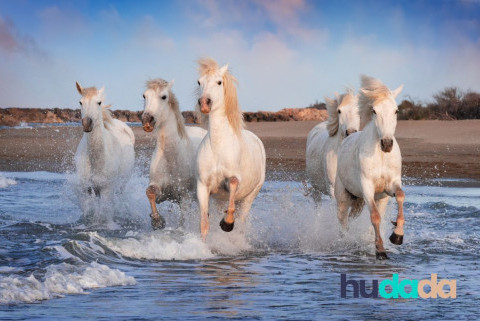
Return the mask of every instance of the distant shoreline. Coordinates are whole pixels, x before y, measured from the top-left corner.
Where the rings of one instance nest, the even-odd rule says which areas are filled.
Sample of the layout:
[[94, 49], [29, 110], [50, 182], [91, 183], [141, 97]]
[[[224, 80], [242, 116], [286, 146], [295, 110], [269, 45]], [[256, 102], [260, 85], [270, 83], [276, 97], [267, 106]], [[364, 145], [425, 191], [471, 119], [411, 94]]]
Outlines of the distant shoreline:
[[[46, 124], [57, 123], [69, 123], [81, 121], [81, 113], [79, 109], [48, 108], [44, 109], [40, 108], [20, 108], [15, 107], [11, 108], [0, 108], [0, 126], [7, 126], [11, 127], [18, 126], [23, 123], [42, 123]], [[265, 122], [311, 120], [322, 121], [327, 118], [327, 110], [311, 107], [306, 108], [286, 108], [276, 112], [259, 111], [257, 112], [244, 112], [244, 118], [246, 122]], [[143, 111], [117, 110], [112, 110], [114, 117], [123, 121], [132, 123], [141, 122], [141, 119]], [[196, 115], [193, 111], [184, 111], [182, 113], [186, 123], [198, 123]]]
[[[398, 121], [396, 137], [402, 152], [403, 162], [402, 175], [411, 182], [425, 184], [438, 184], [438, 179], [449, 178], [467, 179], [461, 182], [448, 183], [448, 185], [465, 186], [479, 186], [480, 176], [480, 120], [443, 121], [431, 120], [419, 120], [417, 121]], [[0, 171], [40, 171], [65, 172], [74, 170], [73, 156], [83, 133], [80, 126], [49, 126], [16, 129], [3, 127], [0, 131]], [[300, 181], [304, 179], [305, 161], [305, 147], [307, 134], [319, 121], [292, 121], [288, 122], [247, 122], [247, 128], [259, 136], [265, 145], [267, 157], [267, 179]], [[155, 142], [154, 133], [146, 133], [140, 126], [134, 126], [133, 130], [136, 137], [136, 156], [137, 166], [148, 176], [148, 169]]]

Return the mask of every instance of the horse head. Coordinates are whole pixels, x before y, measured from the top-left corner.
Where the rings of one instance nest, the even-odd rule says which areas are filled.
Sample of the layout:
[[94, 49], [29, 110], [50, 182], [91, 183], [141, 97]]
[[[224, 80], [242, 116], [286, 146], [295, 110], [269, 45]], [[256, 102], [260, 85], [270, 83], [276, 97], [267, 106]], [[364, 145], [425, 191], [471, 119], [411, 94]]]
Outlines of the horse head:
[[81, 106], [81, 111], [83, 131], [87, 133], [92, 131], [95, 125], [102, 122], [103, 118], [103, 110], [105, 107], [101, 105], [103, 105], [104, 95], [103, 96], [104, 90], [103, 86], [99, 91], [96, 87], [83, 88], [77, 81], [76, 86], [77, 90], [82, 97], [79, 102]]
[[331, 99], [325, 96], [325, 99], [329, 116], [328, 123], [329, 136], [334, 136], [338, 131], [342, 137], [345, 137], [358, 131], [360, 126], [360, 117], [358, 111], [358, 97], [354, 95], [353, 90], [348, 90], [345, 94], [339, 95], [336, 92], [336, 99]]
[[362, 87], [360, 90], [361, 95], [360, 97], [362, 113], [363, 117], [373, 121], [376, 128], [377, 134], [380, 141], [380, 147], [383, 152], [387, 153], [391, 151], [393, 147], [393, 140], [397, 123], [398, 106], [395, 99], [403, 89], [403, 85], [392, 91], [391, 91], [379, 81], [371, 77], [363, 76], [362, 79]]
[[144, 102], [144, 111], [142, 117], [142, 123], [144, 131], [148, 132], [152, 132], [156, 125], [161, 126], [165, 121], [171, 111], [170, 105], [172, 104], [172, 101], [176, 101], [170, 88], [173, 86], [173, 79], [170, 83], [162, 79], [155, 79], [147, 82], [147, 88], [143, 94]]

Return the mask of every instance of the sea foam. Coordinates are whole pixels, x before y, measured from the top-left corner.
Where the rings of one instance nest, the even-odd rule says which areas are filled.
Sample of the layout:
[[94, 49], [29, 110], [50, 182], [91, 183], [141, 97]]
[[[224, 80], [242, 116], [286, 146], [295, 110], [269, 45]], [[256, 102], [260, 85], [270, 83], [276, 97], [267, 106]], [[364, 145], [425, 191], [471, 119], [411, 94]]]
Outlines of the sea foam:
[[130, 285], [136, 284], [135, 279], [116, 269], [112, 269], [105, 265], [94, 262], [80, 267], [65, 263], [48, 266], [44, 277], [39, 279], [32, 274], [28, 277], [11, 275], [6, 277], [0, 278], [0, 304], [7, 304], [24, 302], [28, 303], [60, 297], [66, 294], [85, 294], [87, 289], [101, 288], [113, 286]]
[[9, 178], [7, 178], [0, 174], [0, 188], [7, 188], [9, 186], [17, 184], [18, 183], [14, 180]]

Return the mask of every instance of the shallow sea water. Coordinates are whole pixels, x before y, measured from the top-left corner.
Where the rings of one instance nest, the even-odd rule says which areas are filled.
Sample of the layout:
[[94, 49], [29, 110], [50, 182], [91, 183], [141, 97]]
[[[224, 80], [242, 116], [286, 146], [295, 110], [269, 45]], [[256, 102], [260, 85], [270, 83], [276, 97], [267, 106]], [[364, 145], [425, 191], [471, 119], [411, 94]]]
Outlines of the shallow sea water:
[[[211, 229], [207, 242], [203, 243], [199, 236], [199, 212], [194, 203], [181, 209], [176, 205], [166, 203], [159, 207], [167, 220], [167, 229], [153, 232], [149, 224], [149, 210], [144, 191], [149, 179], [138, 174], [129, 184], [126, 197], [118, 198], [114, 205], [114, 223], [106, 226], [86, 227], [80, 223], [81, 211], [71, 189], [72, 175], [46, 172], [0, 173], [0, 320], [81, 318], [85, 319], [203, 319], [207, 318], [286, 319], [402, 320], [407, 319], [438, 320], [477, 319], [480, 299], [480, 188], [468, 188], [433, 186], [405, 186], [406, 198], [405, 209], [406, 223], [404, 245], [396, 246], [387, 241], [392, 229], [390, 221], [395, 219], [396, 205], [392, 200], [382, 223], [383, 238], [390, 260], [377, 262], [374, 255], [373, 232], [366, 212], [350, 224], [348, 233], [342, 234], [337, 222], [334, 205], [327, 198], [319, 209], [304, 194], [302, 183], [294, 181], [267, 181], [252, 208], [247, 224], [238, 224], [232, 233], [223, 233], [218, 226], [224, 206], [212, 211], [210, 219]], [[437, 273], [439, 279], [457, 279], [457, 299], [408, 299], [354, 298], [350, 287], [345, 298], [340, 298], [340, 275], [345, 272], [349, 279], [372, 281], [390, 278], [397, 272], [401, 279], [428, 279], [431, 273]], [[179, 226], [181, 214], [185, 219], [184, 227]]]

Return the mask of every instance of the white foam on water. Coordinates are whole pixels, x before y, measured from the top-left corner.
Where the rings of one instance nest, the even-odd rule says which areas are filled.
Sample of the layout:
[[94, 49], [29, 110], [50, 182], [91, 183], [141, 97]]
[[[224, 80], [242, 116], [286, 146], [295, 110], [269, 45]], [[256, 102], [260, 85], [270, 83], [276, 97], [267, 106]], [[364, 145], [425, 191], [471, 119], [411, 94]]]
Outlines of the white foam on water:
[[316, 206], [311, 198], [303, 194], [303, 186], [298, 182], [271, 182], [266, 182], [264, 192], [258, 196], [251, 213], [251, 226], [248, 230], [249, 237], [255, 246], [264, 246], [269, 249], [290, 250], [300, 250], [304, 252], [335, 252], [354, 249], [366, 250], [374, 244], [373, 229], [370, 222], [369, 215], [364, 211], [355, 219], [350, 220], [348, 231], [343, 231], [338, 221], [334, 201], [327, 198], [323, 199], [320, 208]]
[[13, 179], [8, 178], [0, 174], [0, 188], [7, 188], [9, 186], [17, 184], [17, 182]]
[[162, 260], [183, 260], [206, 259], [214, 257], [214, 255], [207, 245], [195, 234], [188, 233], [184, 233], [178, 230], [168, 230], [143, 233], [124, 238], [112, 238], [99, 236], [96, 232], [91, 232], [91, 237], [95, 238], [110, 249], [124, 257], [135, 259]]
[[135, 279], [116, 269], [112, 269], [105, 265], [94, 262], [80, 267], [64, 263], [56, 265], [51, 265], [47, 267], [45, 275], [42, 279], [37, 279], [32, 273], [29, 277], [11, 275], [6, 277], [0, 278], [0, 303], [4, 304], [19, 303], [24, 302], [28, 303], [60, 297], [66, 294], [87, 294], [86, 290], [100, 288], [115, 286], [132, 285], [136, 284]]

